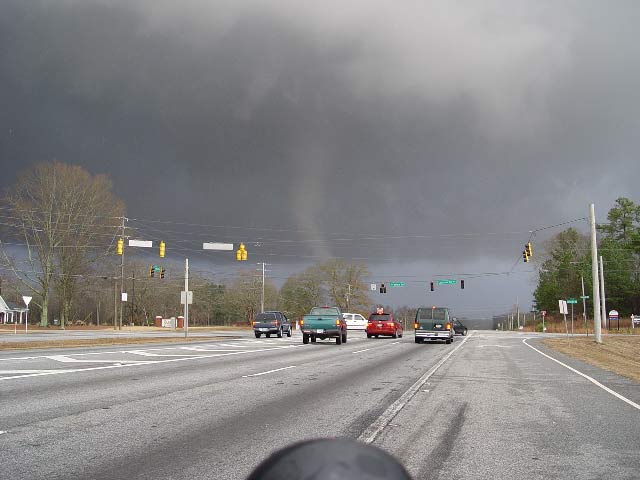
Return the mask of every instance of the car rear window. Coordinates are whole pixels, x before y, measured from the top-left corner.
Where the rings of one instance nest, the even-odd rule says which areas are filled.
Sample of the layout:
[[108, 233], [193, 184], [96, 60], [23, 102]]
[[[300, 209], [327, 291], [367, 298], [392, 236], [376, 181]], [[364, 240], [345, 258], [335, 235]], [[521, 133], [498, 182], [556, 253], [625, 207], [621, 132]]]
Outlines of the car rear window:
[[271, 313], [271, 314], [262, 313], [264, 314], [258, 314], [256, 317], [256, 321], [259, 322], [269, 322], [273, 321], [277, 319], [275, 314]]
[[392, 321], [391, 316], [390, 314], [371, 314], [369, 318], [370, 321]]

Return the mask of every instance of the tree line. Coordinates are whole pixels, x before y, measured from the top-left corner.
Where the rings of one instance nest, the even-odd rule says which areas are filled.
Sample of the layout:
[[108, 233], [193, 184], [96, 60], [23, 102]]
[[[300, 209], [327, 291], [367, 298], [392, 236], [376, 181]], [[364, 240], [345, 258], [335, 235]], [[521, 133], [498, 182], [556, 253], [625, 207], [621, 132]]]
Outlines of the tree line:
[[[598, 245], [598, 255], [603, 257], [606, 305], [608, 310], [616, 309], [624, 316], [640, 313], [640, 206], [624, 196], [617, 199], [607, 215], [608, 222], [596, 226], [599, 234]], [[584, 281], [585, 295], [592, 296], [593, 286], [590, 237], [574, 228], [568, 228], [542, 244], [542, 254], [538, 257], [537, 285], [534, 294], [534, 302], [536, 310], [545, 310], [551, 313], [558, 312], [558, 300], [570, 298], [580, 299], [582, 289], [581, 282]], [[591, 297], [588, 299], [588, 308], [592, 309]]]
[[[184, 286], [184, 275], [176, 267], [165, 279], [149, 278], [149, 265], [134, 256], [129, 258], [123, 276], [120, 271], [120, 259], [115, 255], [117, 243], [122, 234], [122, 220], [125, 214], [125, 203], [114, 195], [112, 182], [106, 174], [93, 175], [82, 167], [57, 162], [39, 164], [20, 173], [16, 182], [4, 194], [0, 208], [0, 293], [4, 298], [18, 303], [24, 293], [32, 297], [29, 320], [48, 326], [54, 317], [63, 328], [67, 324], [113, 324], [121, 314], [124, 323], [151, 324], [155, 316], [169, 317], [181, 315], [180, 292]], [[369, 274], [365, 265], [333, 259], [310, 266], [300, 273], [291, 275], [279, 289], [267, 278], [264, 287], [265, 310], [282, 310], [293, 320], [308, 312], [313, 305], [324, 304], [338, 305], [345, 311], [368, 312], [372, 304], [365, 281]], [[252, 271], [240, 271], [229, 281], [222, 284], [213, 281], [207, 272], [190, 272], [190, 289], [194, 291], [194, 304], [190, 307], [191, 324], [235, 324], [250, 322], [261, 309], [263, 281]], [[119, 313], [121, 280], [128, 295], [125, 309]]]

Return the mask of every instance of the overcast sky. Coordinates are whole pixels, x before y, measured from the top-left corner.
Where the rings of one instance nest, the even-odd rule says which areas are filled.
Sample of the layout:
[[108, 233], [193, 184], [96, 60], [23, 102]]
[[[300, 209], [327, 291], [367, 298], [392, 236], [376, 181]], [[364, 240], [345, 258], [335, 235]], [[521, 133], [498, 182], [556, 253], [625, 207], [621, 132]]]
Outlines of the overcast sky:
[[[277, 272], [332, 255], [361, 260], [371, 266], [373, 280], [414, 279], [413, 286], [386, 298], [385, 303], [425, 303], [426, 281], [456, 274], [513, 271], [513, 275], [470, 280], [464, 293], [451, 290], [441, 299], [467, 309], [514, 303], [516, 295], [528, 302], [533, 285], [529, 265], [514, 264], [532, 229], [586, 216], [592, 201], [601, 220], [619, 195], [640, 201], [639, 41], [640, 3], [633, 1], [467, 1], [327, 0], [320, 2], [248, 0], [46, 1], [3, 0], [0, 4], [0, 187], [9, 188], [21, 168], [52, 159], [84, 166], [94, 173], [109, 173], [140, 234], [163, 236], [170, 247], [180, 241], [248, 241], [254, 261], [269, 261]], [[175, 221], [217, 226], [188, 229]]]

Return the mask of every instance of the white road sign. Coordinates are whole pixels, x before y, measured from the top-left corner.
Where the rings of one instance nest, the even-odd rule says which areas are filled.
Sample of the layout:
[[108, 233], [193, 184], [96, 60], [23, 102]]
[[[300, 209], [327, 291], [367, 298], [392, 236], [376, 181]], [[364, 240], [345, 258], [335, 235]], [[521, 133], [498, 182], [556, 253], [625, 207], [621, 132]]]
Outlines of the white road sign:
[[202, 248], [205, 250], [214, 250], [231, 251], [234, 249], [232, 243], [224, 243], [208, 242], [204, 242]]
[[609, 313], [609, 318], [612, 319], [618, 319], [619, 317], [619, 312], [615, 310], [611, 310]]
[[564, 300], [559, 300], [559, 309], [561, 314], [568, 314], [567, 302]]
[[134, 247], [138, 247], [151, 248], [153, 247], [153, 243], [152, 241], [138, 240], [130, 239], [129, 242], [129, 246]]
[[[187, 296], [189, 305], [193, 303], [193, 291], [187, 291], [188, 295]], [[184, 305], [185, 303], [185, 291], [181, 291], [181, 304]]]
[[30, 296], [22, 296], [23, 300], [26, 306], [28, 307], [29, 304], [32, 299], [32, 297]]
[[121, 301], [123, 302], [127, 302], [128, 298], [128, 294], [125, 292], [123, 292], [121, 297]]
[[372, 291], [376, 291], [377, 289], [377, 284], [373, 283], [371, 283], [370, 286], [370, 288]]

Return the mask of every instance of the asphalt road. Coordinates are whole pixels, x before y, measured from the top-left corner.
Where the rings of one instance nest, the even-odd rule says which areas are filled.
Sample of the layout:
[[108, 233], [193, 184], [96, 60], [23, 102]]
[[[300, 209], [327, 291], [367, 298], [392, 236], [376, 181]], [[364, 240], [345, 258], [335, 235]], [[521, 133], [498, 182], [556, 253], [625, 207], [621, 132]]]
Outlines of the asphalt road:
[[[640, 385], [543, 349], [534, 335], [482, 332], [456, 338], [454, 344], [415, 345], [413, 338], [368, 340], [360, 334], [351, 335], [347, 344], [340, 346], [328, 341], [303, 346], [299, 336], [256, 340], [246, 332], [244, 338], [183, 344], [0, 352], [0, 478], [85, 479], [242, 479], [268, 454], [297, 440], [320, 437], [345, 436], [376, 444], [399, 458], [415, 478], [485, 479], [504, 478], [640, 478]], [[603, 387], [543, 355], [550, 355], [600, 383]]]

